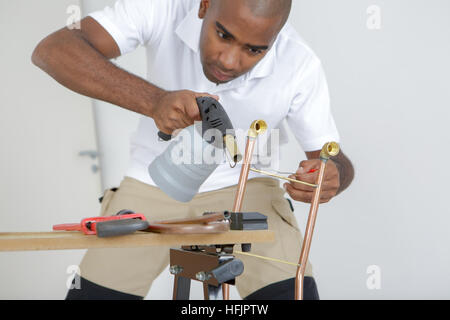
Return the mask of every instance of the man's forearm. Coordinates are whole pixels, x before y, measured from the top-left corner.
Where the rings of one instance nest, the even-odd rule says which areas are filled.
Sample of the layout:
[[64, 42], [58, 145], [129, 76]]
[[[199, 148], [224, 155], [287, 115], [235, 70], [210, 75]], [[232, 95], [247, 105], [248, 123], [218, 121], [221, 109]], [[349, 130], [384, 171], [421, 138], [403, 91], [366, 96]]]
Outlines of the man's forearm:
[[337, 193], [338, 194], [345, 190], [351, 183], [354, 177], [354, 168], [350, 160], [341, 152], [337, 156], [329, 158], [333, 161], [337, 168], [339, 172], [339, 177], [340, 185], [338, 190]]
[[41, 41], [34, 51], [32, 58], [33, 63], [46, 72], [62, 85], [80, 94], [108, 102], [147, 116], [152, 116], [153, 106], [164, 91], [141, 78], [130, 73], [118, 67], [106, 58], [86, 41], [79, 30], [71, 30], [64, 28]]

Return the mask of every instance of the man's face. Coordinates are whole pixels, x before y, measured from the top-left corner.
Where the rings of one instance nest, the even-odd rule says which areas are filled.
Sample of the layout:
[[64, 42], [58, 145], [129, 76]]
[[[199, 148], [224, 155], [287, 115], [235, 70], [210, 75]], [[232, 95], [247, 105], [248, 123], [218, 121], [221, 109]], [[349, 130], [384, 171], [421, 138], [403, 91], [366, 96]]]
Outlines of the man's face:
[[246, 73], [258, 63], [266, 54], [272, 45], [283, 24], [282, 17], [262, 17], [255, 16], [247, 6], [240, 0], [202, 0], [198, 16], [204, 20], [201, 31], [200, 42], [200, 51], [204, 74], [210, 81], [218, 84], [230, 81]]

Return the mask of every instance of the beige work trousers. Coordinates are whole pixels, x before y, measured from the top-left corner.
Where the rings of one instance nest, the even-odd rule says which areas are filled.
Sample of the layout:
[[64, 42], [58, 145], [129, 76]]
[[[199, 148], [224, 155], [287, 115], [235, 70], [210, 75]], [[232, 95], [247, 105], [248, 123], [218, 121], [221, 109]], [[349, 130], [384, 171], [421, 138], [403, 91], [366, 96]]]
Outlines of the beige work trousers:
[[[149, 290], [153, 281], [169, 264], [169, 247], [163, 246], [154, 247], [89, 249], [83, 258], [80, 267], [81, 276], [86, 279], [99, 285], [115, 290], [134, 295], [145, 297]], [[171, 198], [158, 188], [129, 177], [125, 177], [115, 192], [110, 189], [105, 192], [101, 208], [101, 215], [105, 216], [112, 215], [123, 209], [127, 209], [144, 214], [149, 221], [200, 216], [205, 212], [231, 210], [233, 205], [237, 186], [231, 186], [226, 188], [198, 194], [188, 203], [179, 202]], [[268, 243], [253, 243], [251, 249], [251, 253], [292, 262], [298, 263], [303, 238], [287, 200], [284, 196], [285, 191], [279, 186], [279, 181], [271, 178], [256, 178], [248, 180], [242, 208], [242, 212], [258, 212], [268, 216], [268, 223], [269, 229], [275, 232], [275, 241]], [[290, 265], [242, 255], [235, 255], [244, 262], [244, 272], [236, 280], [236, 286], [241, 297], [245, 297], [255, 291], [271, 283], [295, 277], [297, 267]], [[304, 276], [312, 276], [312, 267], [309, 262]]]

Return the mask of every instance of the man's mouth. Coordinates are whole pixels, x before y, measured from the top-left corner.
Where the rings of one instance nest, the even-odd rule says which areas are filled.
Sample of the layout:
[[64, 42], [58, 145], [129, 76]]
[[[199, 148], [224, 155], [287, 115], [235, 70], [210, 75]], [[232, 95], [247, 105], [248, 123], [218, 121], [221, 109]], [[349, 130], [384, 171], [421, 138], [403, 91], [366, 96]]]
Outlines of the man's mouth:
[[214, 66], [211, 67], [211, 72], [214, 77], [215, 78], [219, 81], [217, 82], [227, 82], [234, 78], [234, 76], [230, 74], [226, 73], [222, 71], [218, 68]]

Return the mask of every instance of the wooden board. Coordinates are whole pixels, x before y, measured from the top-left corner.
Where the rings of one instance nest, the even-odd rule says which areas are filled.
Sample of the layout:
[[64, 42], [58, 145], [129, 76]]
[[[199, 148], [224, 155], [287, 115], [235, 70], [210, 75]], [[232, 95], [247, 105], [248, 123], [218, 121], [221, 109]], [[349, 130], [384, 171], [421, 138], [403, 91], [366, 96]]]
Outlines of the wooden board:
[[136, 232], [135, 234], [108, 238], [99, 238], [95, 235], [85, 235], [80, 232], [37, 232], [15, 233], [0, 233], [0, 251], [24, 251], [47, 250], [85, 249], [92, 248], [118, 248], [141, 247], [160, 245], [169, 246], [194, 245], [229, 244], [268, 242], [274, 241], [274, 232], [269, 230], [259, 230], [257, 231], [230, 231], [222, 233], [208, 234], [162, 234], [142, 232]]

